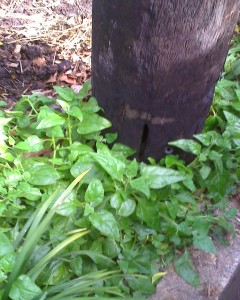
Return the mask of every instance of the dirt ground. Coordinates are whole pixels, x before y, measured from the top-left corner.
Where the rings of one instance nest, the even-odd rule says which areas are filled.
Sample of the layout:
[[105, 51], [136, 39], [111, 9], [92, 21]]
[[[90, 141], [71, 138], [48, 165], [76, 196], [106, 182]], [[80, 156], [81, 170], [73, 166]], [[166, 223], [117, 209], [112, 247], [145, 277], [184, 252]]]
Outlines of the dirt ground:
[[6, 101], [10, 107], [24, 94], [30, 94], [33, 92], [39, 92], [46, 95], [52, 94], [52, 85], [71, 86], [77, 91], [82, 85], [91, 76], [91, 0], [1, 0], [0, 13], [0, 100]]

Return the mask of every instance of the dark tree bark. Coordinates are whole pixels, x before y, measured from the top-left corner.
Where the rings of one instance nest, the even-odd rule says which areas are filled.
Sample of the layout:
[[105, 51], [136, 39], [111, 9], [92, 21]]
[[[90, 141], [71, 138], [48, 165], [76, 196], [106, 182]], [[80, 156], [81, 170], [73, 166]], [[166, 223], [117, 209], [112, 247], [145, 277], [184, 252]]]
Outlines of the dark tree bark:
[[239, 0], [93, 0], [93, 33], [92, 72], [93, 92], [100, 104], [104, 108], [106, 115], [113, 123], [113, 127], [119, 134], [119, 140], [136, 149], [139, 159], [146, 159], [149, 155], [158, 159], [171, 150], [167, 146], [168, 142], [181, 138], [191, 138], [193, 134], [200, 132], [202, 128], [210, 107], [216, 82], [223, 67], [238, 15]]

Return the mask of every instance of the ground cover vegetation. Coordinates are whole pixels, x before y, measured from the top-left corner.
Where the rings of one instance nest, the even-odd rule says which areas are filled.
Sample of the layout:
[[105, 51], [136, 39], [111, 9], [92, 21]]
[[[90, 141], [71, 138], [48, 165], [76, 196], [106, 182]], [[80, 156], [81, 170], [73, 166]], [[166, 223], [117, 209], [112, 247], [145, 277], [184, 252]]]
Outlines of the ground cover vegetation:
[[217, 255], [215, 243], [227, 244], [226, 233], [236, 235], [232, 222], [238, 211], [228, 203], [235, 192], [240, 178], [240, 89], [238, 80], [240, 73], [240, 42], [237, 36], [228, 56], [222, 76], [216, 88], [214, 101], [203, 132], [195, 136], [193, 140], [178, 140], [170, 144], [194, 155], [194, 160], [188, 165], [177, 156], [168, 155], [159, 162], [150, 157], [148, 163], [139, 162], [131, 158], [135, 150], [117, 142], [117, 134], [110, 131], [111, 123], [106, 119], [95, 98], [91, 96], [91, 87], [88, 81], [78, 93], [67, 87], [55, 86], [56, 98], [50, 98], [37, 94], [22, 97], [13, 110], [4, 110], [5, 102], [1, 100], [0, 133], [0, 216], [1, 220], [0, 241], [0, 299], [26, 300], [31, 299], [92, 299], [127, 298], [145, 299], [155, 290], [154, 286], [166, 272], [169, 263], [173, 262], [176, 272], [195, 288], [199, 285], [199, 277], [189, 255], [188, 246], [193, 246]]

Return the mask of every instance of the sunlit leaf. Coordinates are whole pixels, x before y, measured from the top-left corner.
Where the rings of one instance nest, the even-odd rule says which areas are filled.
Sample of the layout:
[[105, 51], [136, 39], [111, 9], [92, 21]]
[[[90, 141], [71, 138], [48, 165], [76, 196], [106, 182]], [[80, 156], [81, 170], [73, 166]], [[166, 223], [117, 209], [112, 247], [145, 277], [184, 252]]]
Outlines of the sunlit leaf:
[[77, 130], [79, 134], [84, 134], [84, 135], [100, 131], [107, 128], [111, 127], [111, 122], [104, 118], [98, 115], [94, 114], [86, 114], [84, 111], [83, 114], [83, 118], [79, 125]]
[[11, 290], [10, 292], [10, 296], [12, 300], [30, 300], [41, 293], [41, 289], [27, 276], [25, 275], [21, 275], [16, 281], [13, 285]]
[[93, 213], [89, 218], [93, 226], [103, 234], [109, 237], [111, 237], [115, 239], [115, 240], [119, 240], [120, 236], [119, 229], [117, 222], [113, 215], [109, 212], [104, 210], [101, 211]]
[[171, 184], [181, 181], [185, 179], [185, 176], [174, 170], [156, 166], [148, 166], [144, 164], [142, 164], [141, 169], [141, 173], [149, 187], [153, 189], [159, 189]]

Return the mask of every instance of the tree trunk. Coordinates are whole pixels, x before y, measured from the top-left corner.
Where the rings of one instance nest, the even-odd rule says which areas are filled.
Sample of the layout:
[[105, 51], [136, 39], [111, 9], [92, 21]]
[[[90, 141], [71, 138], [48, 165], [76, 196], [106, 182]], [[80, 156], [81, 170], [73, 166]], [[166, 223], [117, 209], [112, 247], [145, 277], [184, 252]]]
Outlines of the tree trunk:
[[150, 156], [158, 159], [172, 150], [167, 146], [169, 141], [181, 138], [191, 138], [193, 134], [201, 131], [212, 101], [214, 88], [224, 64], [230, 42], [238, 16], [239, 0], [93, 0], [93, 29], [92, 74], [93, 92], [100, 104], [104, 109], [106, 116], [113, 122], [113, 129], [119, 133], [119, 140], [136, 149], [138, 158], [145, 159]]

